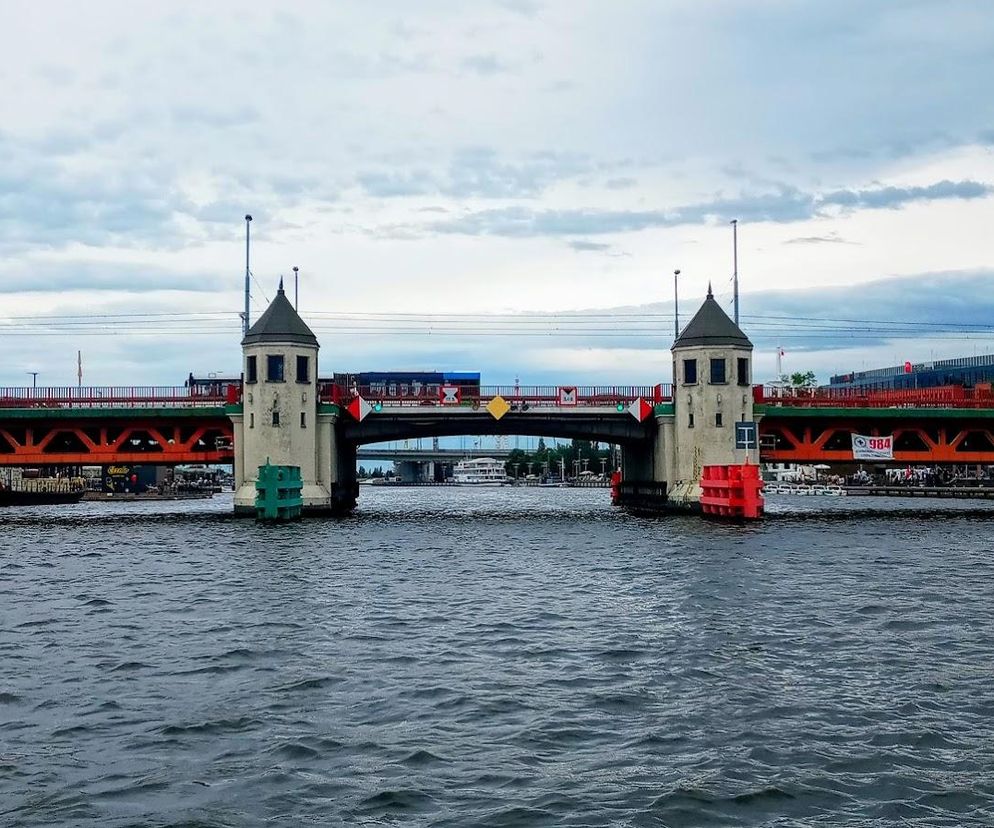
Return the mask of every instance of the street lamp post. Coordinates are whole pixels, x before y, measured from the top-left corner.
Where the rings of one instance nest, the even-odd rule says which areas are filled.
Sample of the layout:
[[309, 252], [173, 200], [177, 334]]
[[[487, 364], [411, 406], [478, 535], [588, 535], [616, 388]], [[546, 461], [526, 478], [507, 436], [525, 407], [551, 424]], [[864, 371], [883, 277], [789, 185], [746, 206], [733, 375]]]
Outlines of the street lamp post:
[[253, 217], [249, 214], [245, 214], [245, 221], [246, 261], [244, 287], [244, 305], [243, 328], [243, 336], [247, 335], [250, 325], [250, 228], [250, 224]]
[[681, 273], [680, 269], [674, 269], [674, 333], [675, 339], [679, 337], [678, 299], [678, 277]]
[[737, 264], [737, 219], [731, 221], [733, 229], [733, 294], [734, 316], [734, 321], [737, 327], [739, 324], [739, 290]]
[[27, 371], [26, 373], [32, 376], [32, 388], [35, 389], [37, 388], [37, 377], [39, 372], [35, 371]]

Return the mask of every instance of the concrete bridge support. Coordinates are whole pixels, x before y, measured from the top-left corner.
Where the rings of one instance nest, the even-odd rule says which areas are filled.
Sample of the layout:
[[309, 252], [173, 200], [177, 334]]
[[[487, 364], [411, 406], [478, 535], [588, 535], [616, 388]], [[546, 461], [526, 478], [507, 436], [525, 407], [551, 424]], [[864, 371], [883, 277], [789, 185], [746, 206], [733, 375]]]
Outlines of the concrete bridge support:
[[398, 479], [401, 483], [415, 484], [420, 483], [430, 483], [435, 482], [435, 464], [431, 461], [424, 461], [406, 460], [395, 462], [395, 467]]
[[336, 480], [329, 459], [340, 454], [333, 419], [319, 416], [318, 389], [318, 341], [299, 317], [285, 295], [281, 284], [277, 296], [243, 339], [244, 381], [242, 412], [232, 415], [235, 437], [235, 512], [254, 515], [258, 467], [266, 463], [299, 467], [303, 484], [303, 509], [306, 514], [331, 513], [333, 505], [331, 487]]
[[758, 445], [750, 450], [736, 450], [736, 424], [753, 421], [753, 404], [751, 390], [752, 344], [715, 301], [709, 288], [707, 299], [671, 347], [673, 366], [673, 411], [656, 414], [656, 437], [649, 445], [633, 444], [623, 451], [621, 504], [643, 509], [653, 506], [659, 511], [698, 511], [700, 507], [702, 468], [707, 465], [730, 465], [748, 462], [758, 463]]

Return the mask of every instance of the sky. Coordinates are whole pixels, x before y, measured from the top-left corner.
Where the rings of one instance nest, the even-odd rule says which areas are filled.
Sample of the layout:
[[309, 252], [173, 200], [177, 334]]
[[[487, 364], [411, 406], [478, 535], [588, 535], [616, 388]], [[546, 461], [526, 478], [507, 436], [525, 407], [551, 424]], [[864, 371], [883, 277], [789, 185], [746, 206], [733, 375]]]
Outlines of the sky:
[[238, 373], [246, 213], [252, 213], [252, 318], [257, 318], [294, 265], [300, 268], [300, 312], [321, 340], [321, 372], [398, 369], [481, 370], [485, 383], [652, 383], [670, 380], [674, 270], [679, 269], [680, 317], [685, 325], [710, 285], [731, 314], [732, 218], [737, 220], [742, 327], [756, 345], [756, 380], [773, 379], [777, 346], [785, 349], [784, 369], [829, 373], [994, 351], [994, 13], [987, 0], [847, 0], [803, 4], [785, 0], [628, 0], [623, 3], [547, 0], [232, 3], [0, 1], [0, 384], [76, 384], [77, 350], [82, 352], [85, 385], [177, 385], [189, 374]]

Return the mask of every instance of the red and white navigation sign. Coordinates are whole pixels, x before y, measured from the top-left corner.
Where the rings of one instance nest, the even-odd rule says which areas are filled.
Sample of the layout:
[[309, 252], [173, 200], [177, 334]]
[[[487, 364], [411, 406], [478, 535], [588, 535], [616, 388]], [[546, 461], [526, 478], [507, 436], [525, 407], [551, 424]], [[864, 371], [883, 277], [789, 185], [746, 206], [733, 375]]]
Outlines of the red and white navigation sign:
[[641, 422], [645, 420], [654, 410], [653, 406], [640, 396], [628, 407], [628, 411], [637, 421]]
[[348, 405], [346, 409], [353, 418], [360, 422], [374, 409], [365, 399], [360, 396], [356, 396]]
[[454, 405], [461, 403], [461, 391], [460, 387], [451, 385], [442, 385], [439, 389], [439, 398], [442, 405]]
[[577, 391], [576, 387], [558, 387], [558, 404], [561, 406], [577, 406]]

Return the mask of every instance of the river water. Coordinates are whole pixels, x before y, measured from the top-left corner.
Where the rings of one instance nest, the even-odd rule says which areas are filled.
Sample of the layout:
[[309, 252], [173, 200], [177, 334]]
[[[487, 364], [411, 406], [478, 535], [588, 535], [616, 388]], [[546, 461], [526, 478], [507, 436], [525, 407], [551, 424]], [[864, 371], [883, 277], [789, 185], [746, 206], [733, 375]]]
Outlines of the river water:
[[758, 525], [726, 526], [690, 518], [638, 519], [610, 509], [607, 490], [363, 489], [360, 512], [351, 519], [269, 527], [229, 518], [230, 497], [184, 504], [85, 504], [57, 509], [9, 509], [0, 514], [0, 825], [144, 826], [365, 825], [498, 826], [949, 826], [994, 825], [994, 504], [807, 498], [772, 500], [770, 518]]

